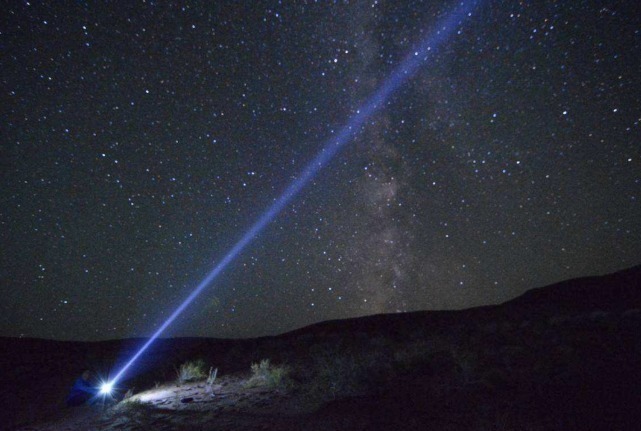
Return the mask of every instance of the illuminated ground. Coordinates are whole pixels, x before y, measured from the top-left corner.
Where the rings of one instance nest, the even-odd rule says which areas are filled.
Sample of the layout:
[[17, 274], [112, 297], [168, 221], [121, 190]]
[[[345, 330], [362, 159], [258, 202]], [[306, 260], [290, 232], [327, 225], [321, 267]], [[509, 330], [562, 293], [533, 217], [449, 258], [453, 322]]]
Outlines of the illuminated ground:
[[68, 411], [66, 415], [58, 420], [47, 424], [22, 428], [22, 430], [45, 431], [74, 430], [125, 430], [148, 429], [162, 430], [197, 429], [224, 429], [228, 426], [238, 429], [252, 429], [261, 423], [287, 428], [302, 411], [290, 402], [290, 397], [286, 391], [262, 388], [245, 388], [246, 379], [242, 377], [228, 376], [219, 378], [212, 386], [202, 382], [179, 384], [171, 383], [143, 391], [124, 401], [114, 405], [105, 407], [85, 407]]
[[192, 411], [203, 411], [207, 410], [216, 413], [239, 410], [250, 408], [254, 410], [262, 406], [271, 405], [288, 399], [287, 391], [267, 388], [248, 388], [244, 386], [246, 379], [234, 376], [227, 376], [219, 379], [212, 385], [202, 382], [182, 384], [171, 384], [162, 386], [144, 391], [119, 404], [114, 410], [117, 412], [130, 410], [132, 406], [139, 407], [157, 408], [163, 410]]

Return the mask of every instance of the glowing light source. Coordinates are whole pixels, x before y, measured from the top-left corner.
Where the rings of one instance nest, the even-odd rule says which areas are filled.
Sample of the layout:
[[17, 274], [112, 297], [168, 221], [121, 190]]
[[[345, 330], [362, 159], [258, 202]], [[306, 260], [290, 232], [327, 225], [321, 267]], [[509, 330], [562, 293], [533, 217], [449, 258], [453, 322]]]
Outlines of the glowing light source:
[[128, 369], [195, 299], [285, 207], [356, 133], [360, 132], [369, 117], [382, 108], [394, 91], [417, 72], [420, 66], [424, 63], [464, 20], [471, 16], [474, 9], [481, 0], [463, 0], [458, 3], [456, 8], [437, 23], [433, 30], [410, 53], [361, 107], [338, 132], [327, 141], [319, 153], [306, 167], [296, 180], [291, 183], [282, 194], [261, 216], [222, 259], [205, 277], [167, 319], [129, 360], [112, 379], [110, 383], [103, 385], [101, 392], [111, 390], [114, 383], [118, 381]]
[[114, 384], [113, 380], [112, 382], [106, 382], [101, 385], [99, 392], [102, 395], [110, 395], [112, 392]]

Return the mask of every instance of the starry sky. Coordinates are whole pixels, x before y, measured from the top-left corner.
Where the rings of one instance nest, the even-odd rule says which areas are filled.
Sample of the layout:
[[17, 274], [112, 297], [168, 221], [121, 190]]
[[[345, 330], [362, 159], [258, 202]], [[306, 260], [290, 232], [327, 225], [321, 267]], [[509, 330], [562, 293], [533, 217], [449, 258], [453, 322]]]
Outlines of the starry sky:
[[[0, 12], [0, 336], [98, 340], [150, 335], [273, 202], [430, 30], [457, 4], [451, 0], [422, 1], [284, 2], [135, 2], [10, 2]], [[205, 291], [165, 335], [239, 338], [280, 333], [322, 320], [426, 309], [455, 309], [502, 302], [532, 288], [574, 277], [607, 273], [641, 262], [641, 14], [635, 1], [484, 0], [468, 20], [460, 24], [414, 76], [359, 130], [351, 141]]]

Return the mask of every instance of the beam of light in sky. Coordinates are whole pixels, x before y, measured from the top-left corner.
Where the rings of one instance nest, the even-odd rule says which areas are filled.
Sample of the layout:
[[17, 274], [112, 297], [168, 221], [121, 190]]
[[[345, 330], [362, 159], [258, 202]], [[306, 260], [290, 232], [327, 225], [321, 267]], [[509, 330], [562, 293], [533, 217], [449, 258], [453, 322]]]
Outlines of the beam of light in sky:
[[383, 83], [343, 126], [337, 134], [329, 138], [317, 156], [308, 164], [299, 177], [292, 182], [283, 193], [260, 217], [231, 249], [155, 332], [117, 373], [110, 381], [111, 385], [119, 381], [127, 370], [194, 300], [242, 251], [284, 208], [335, 155], [354, 135], [358, 133], [372, 115], [382, 109], [392, 94], [405, 82], [416, 73], [419, 68], [470, 15], [481, 0], [465, 0], [458, 3], [455, 9], [438, 22], [434, 29], [417, 45]]

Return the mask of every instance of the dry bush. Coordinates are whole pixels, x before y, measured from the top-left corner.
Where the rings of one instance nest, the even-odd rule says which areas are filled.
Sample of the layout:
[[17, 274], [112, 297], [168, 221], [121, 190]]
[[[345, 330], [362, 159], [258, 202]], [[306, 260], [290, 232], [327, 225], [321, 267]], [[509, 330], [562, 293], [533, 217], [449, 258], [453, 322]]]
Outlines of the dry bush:
[[177, 379], [179, 383], [191, 382], [201, 380], [207, 378], [208, 374], [205, 370], [206, 368], [204, 360], [197, 360], [195, 361], [189, 361], [181, 365], [176, 371]]
[[251, 370], [252, 374], [245, 384], [245, 387], [257, 387], [280, 388], [286, 388], [290, 383], [288, 376], [289, 372], [288, 368], [284, 366], [277, 366], [271, 365], [269, 359], [264, 359], [257, 363], [253, 363], [251, 366]]

